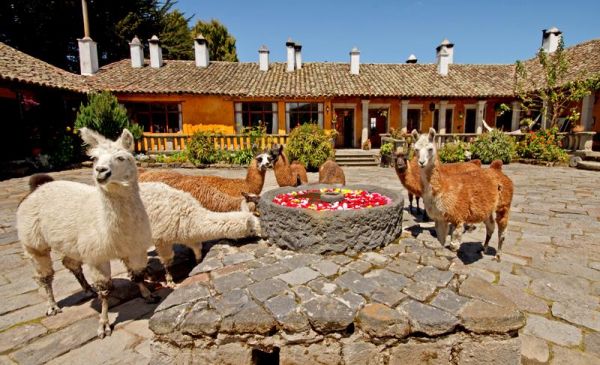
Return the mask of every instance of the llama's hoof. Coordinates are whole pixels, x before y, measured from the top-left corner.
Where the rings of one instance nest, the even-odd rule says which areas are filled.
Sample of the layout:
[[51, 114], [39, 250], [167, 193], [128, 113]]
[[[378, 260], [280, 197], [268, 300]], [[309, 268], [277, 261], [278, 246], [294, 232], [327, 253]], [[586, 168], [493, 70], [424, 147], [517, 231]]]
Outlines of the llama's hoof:
[[102, 339], [107, 336], [109, 336], [112, 334], [112, 330], [109, 324], [107, 323], [105, 324], [100, 324], [100, 325], [97, 331], [97, 334], [100, 339]]
[[178, 285], [173, 281], [167, 281], [166, 283], [166, 287], [173, 289], [176, 289]]
[[500, 254], [496, 254], [495, 256], [495, 260], [498, 262], [501, 262]]
[[459, 250], [460, 246], [459, 244], [453, 243], [452, 242], [446, 246], [448, 249], [454, 252], [457, 252]]
[[53, 316], [57, 314], [62, 312], [62, 310], [57, 306], [59, 305], [51, 305], [47, 310], [46, 315], [49, 316]]
[[146, 303], [149, 304], [155, 304], [160, 302], [161, 301], [161, 297], [152, 294], [145, 298]]

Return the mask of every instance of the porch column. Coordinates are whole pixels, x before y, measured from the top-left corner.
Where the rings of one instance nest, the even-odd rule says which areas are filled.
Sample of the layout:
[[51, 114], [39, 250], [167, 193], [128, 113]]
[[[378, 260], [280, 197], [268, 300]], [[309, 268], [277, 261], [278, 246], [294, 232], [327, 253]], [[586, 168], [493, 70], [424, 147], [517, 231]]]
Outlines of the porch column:
[[540, 119], [541, 117], [541, 129], [546, 129], [547, 127], [547, 120], [548, 112], [547, 108], [548, 106], [546, 100], [545, 102], [544, 100], [543, 105], [541, 112], [542, 112]]
[[407, 128], [407, 115], [409, 100], [401, 100], [401, 129], [403, 129], [407, 132], [409, 133], [412, 131], [408, 131]]
[[593, 106], [595, 101], [595, 97], [593, 91], [590, 95], [586, 95], [582, 100], [581, 119], [581, 123], [585, 131], [591, 131], [593, 124]]
[[242, 103], [240, 102], [236, 102], [235, 104], [234, 102], [235, 118], [235, 133], [241, 133], [243, 127], [242, 108]]
[[278, 104], [279, 103], [275, 102], [273, 103], [272, 104], [272, 112], [273, 110], [272, 119], [272, 130], [269, 132], [268, 130], [267, 133], [276, 134], [280, 133], [279, 132], [279, 127], [278, 108]]
[[444, 100], [443, 100], [439, 102], [438, 120], [439, 134], [446, 134], [446, 112], [448, 101]]
[[362, 149], [362, 146], [366, 141], [369, 137], [368, 133], [369, 127], [368, 112], [369, 100], [363, 100], [361, 101], [362, 105], [362, 127], [361, 142], [361, 146], [360, 146]]
[[520, 107], [520, 103], [517, 101], [513, 101], [511, 107], [512, 105], [512, 114], [511, 127], [511, 131], [515, 131], [519, 129], [520, 127], [519, 122], [520, 124], [520, 114], [521, 110]]
[[484, 114], [484, 110], [486, 103], [487, 102], [483, 100], [479, 100], [478, 102], [477, 100], [476, 115], [476, 131], [477, 135], [482, 133], [483, 125]]

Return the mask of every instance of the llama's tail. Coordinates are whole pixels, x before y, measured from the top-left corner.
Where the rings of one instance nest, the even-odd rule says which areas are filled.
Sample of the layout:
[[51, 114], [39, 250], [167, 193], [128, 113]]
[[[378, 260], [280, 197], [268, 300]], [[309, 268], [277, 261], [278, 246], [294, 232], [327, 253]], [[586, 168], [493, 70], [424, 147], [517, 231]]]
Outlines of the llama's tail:
[[29, 180], [30, 193], [34, 191], [40, 186], [46, 183], [54, 181], [54, 180], [50, 175], [43, 173], [36, 173], [31, 176]]
[[480, 159], [472, 159], [474, 160], [470, 160], [469, 162], [477, 166], [481, 167], [482, 164]]
[[491, 169], [502, 170], [502, 168], [503, 164], [501, 160], [494, 160], [490, 165], [490, 167]]

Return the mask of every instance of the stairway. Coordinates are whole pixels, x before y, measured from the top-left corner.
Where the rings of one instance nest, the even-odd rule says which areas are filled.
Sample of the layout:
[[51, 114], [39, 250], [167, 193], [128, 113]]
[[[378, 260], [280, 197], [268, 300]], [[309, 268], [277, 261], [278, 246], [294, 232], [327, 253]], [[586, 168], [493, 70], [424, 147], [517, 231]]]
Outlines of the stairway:
[[577, 153], [570, 158], [569, 162], [569, 166], [578, 168], [579, 169], [600, 171], [600, 152], [592, 151], [585, 151], [587, 152]]
[[367, 151], [359, 149], [337, 149], [335, 155], [335, 159], [337, 163], [341, 166], [379, 166], [379, 149], [372, 149]]

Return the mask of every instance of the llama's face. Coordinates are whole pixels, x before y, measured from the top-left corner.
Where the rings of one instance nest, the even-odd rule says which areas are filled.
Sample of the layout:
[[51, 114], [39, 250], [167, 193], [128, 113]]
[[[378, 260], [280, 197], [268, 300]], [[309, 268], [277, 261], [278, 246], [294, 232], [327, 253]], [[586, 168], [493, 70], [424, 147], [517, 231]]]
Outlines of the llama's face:
[[407, 154], [403, 152], [398, 152], [400, 153], [395, 153], [393, 156], [393, 163], [395, 168], [401, 173], [403, 173], [407, 171], [408, 165]]
[[417, 132], [413, 130], [413, 137], [416, 141], [414, 148], [415, 154], [418, 159], [418, 165], [422, 168], [432, 166], [435, 160], [437, 151], [435, 146], [434, 139], [436, 134], [435, 130], [431, 128], [428, 134], [424, 134], [419, 137]]
[[255, 157], [257, 168], [262, 171], [266, 171], [268, 168], [272, 168], [273, 166], [274, 158], [271, 152], [269, 151], [264, 151]]
[[94, 179], [99, 186], [105, 188], [112, 184], [124, 185], [125, 186], [135, 183], [137, 176], [137, 170], [135, 160], [131, 153], [133, 149], [133, 137], [129, 131], [124, 130], [120, 138], [115, 141], [111, 141], [96, 133], [86, 128], [81, 130], [81, 136], [88, 146], [88, 155], [93, 159], [93, 175]]

